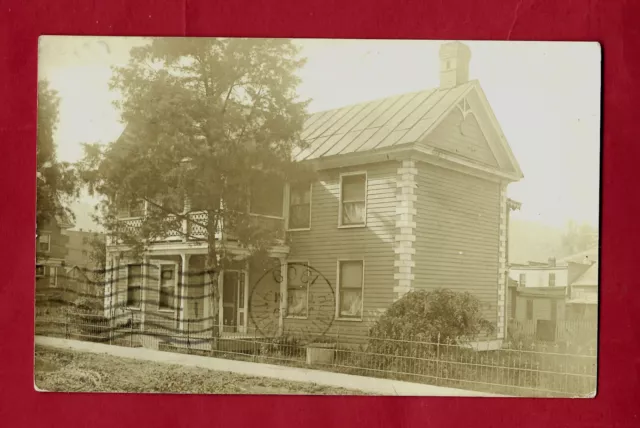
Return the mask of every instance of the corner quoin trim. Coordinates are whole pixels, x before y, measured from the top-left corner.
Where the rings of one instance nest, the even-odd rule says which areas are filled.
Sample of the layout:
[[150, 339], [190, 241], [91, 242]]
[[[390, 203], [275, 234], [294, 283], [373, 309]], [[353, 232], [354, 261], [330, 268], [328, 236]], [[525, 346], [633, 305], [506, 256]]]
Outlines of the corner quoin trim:
[[401, 165], [398, 169], [396, 181], [397, 185], [395, 221], [396, 232], [395, 236], [394, 285], [394, 300], [398, 300], [413, 288], [414, 275], [413, 270], [415, 263], [414, 259], [415, 251], [414, 245], [416, 224], [415, 217], [417, 213], [415, 205], [417, 197], [415, 190], [417, 186], [416, 177], [418, 173], [415, 160], [403, 160]]

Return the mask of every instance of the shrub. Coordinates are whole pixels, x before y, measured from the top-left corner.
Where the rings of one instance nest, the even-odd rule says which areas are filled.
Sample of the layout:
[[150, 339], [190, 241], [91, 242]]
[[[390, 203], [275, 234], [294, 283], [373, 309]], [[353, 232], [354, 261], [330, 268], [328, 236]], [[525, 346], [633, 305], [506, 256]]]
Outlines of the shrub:
[[441, 343], [452, 341], [464, 341], [473, 339], [484, 333], [491, 334], [494, 328], [492, 324], [483, 318], [480, 312], [480, 302], [476, 297], [467, 292], [457, 292], [441, 289], [432, 291], [420, 290], [410, 292], [394, 303], [379, 319], [369, 332], [370, 338], [404, 340], [427, 342], [438, 342], [438, 337]]
[[[431, 291], [421, 290], [410, 292], [394, 303], [378, 320], [369, 331], [368, 349], [370, 354], [376, 354], [376, 361], [370, 363], [382, 368], [399, 371], [424, 374], [434, 370], [434, 361], [443, 350], [438, 348], [437, 344], [451, 344], [469, 341], [484, 333], [491, 334], [494, 327], [490, 322], [483, 318], [480, 312], [480, 301], [469, 293], [439, 289]], [[453, 352], [456, 348], [444, 350]]]

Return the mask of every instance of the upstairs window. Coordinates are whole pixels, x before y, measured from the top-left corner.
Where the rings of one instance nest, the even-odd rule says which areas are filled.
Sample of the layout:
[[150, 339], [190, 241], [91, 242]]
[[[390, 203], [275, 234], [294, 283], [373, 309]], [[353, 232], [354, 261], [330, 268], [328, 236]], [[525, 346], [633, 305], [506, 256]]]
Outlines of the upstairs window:
[[526, 274], [524, 273], [520, 273], [519, 276], [519, 285], [523, 287], [527, 286], [526, 285]]
[[556, 274], [554, 273], [549, 273], [549, 286], [551, 287], [555, 287], [556, 283]]
[[532, 299], [531, 301], [530, 299], [526, 301], [526, 320], [533, 320], [533, 307], [534, 303]]
[[38, 238], [38, 251], [46, 253], [50, 252], [51, 236], [50, 234], [41, 234]]
[[340, 211], [339, 226], [364, 226], [366, 223], [366, 195], [367, 177], [365, 173], [342, 175], [341, 178], [340, 201]]
[[144, 216], [145, 212], [145, 203], [142, 199], [137, 201], [133, 201], [125, 202], [127, 201], [118, 202], [118, 217], [124, 218], [133, 217], [140, 217]]
[[311, 184], [299, 184], [290, 186], [289, 217], [289, 222], [288, 227], [290, 230], [303, 229], [310, 229], [311, 201]]

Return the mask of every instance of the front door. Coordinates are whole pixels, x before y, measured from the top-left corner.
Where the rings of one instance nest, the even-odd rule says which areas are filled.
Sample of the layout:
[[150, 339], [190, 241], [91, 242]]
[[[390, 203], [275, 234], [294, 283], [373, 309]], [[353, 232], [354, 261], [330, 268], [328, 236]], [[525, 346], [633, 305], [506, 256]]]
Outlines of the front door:
[[245, 306], [245, 284], [243, 272], [238, 271], [225, 271], [223, 275], [222, 294], [222, 312], [223, 332], [243, 332], [245, 328], [246, 309]]

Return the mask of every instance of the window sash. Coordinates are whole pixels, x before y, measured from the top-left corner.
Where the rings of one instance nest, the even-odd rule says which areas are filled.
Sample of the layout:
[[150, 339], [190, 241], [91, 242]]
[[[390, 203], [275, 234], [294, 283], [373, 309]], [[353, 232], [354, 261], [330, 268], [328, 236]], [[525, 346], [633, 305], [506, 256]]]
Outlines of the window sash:
[[289, 210], [289, 229], [302, 229], [310, 227], [310, 221], [311, 207], [309, 202], [305, 204], [291, 204]]
[[555, 273], [550, 273], [549, 276], [549, 285], [550, 287], [554, 287], [556, 283], [556, 277]]
[[342, 206], [342, 225], [356, 225], [365, 223], [365, 214], [366, 204], [363, 200], [362, 202], [358, 201], [354, 202], [348, 201], [343, 201]]
[[51, 248], [51, 235], [49, 234], [43, 234], [38, 237], [38, 250], [41, 252], [49, 252]]
[[519, 273], [519, 281], [521, 286], [525, 286], [526, 284], [526, 274], [521, 273], [520, 275]]
[[[356, 318], [358, 319], [362, 317], [363, 305], [364, 271], [364, 265], [363, 261], [343, 261], [339, 263], [339, 271], [338, 316], [341, 318]], [[355, 277], [347, 278], [350, 272]]]
[[[160, 271], [159, 292], [158, 308], [165, 310], [175, 310], [175, 280], [176, 270], [173, 266], [161, 265], [159, 271]], [[163, 277], [164, 272], [168, 271], [173, 272], [172, 278], [165, 280]]]
[[287, 317], [293, 317], [304, 318], [308, 317], [308, 298], [310, 274], [308, 263], [304, 263], [292, 262], [296, 265], [287, 265]]
[[366, 221], [367, 178], [365, 173], [360, 174], [346, 175], [341, 177], [340, 202], [341, 206], [340, 225], [346, 226], [365, 225]]

